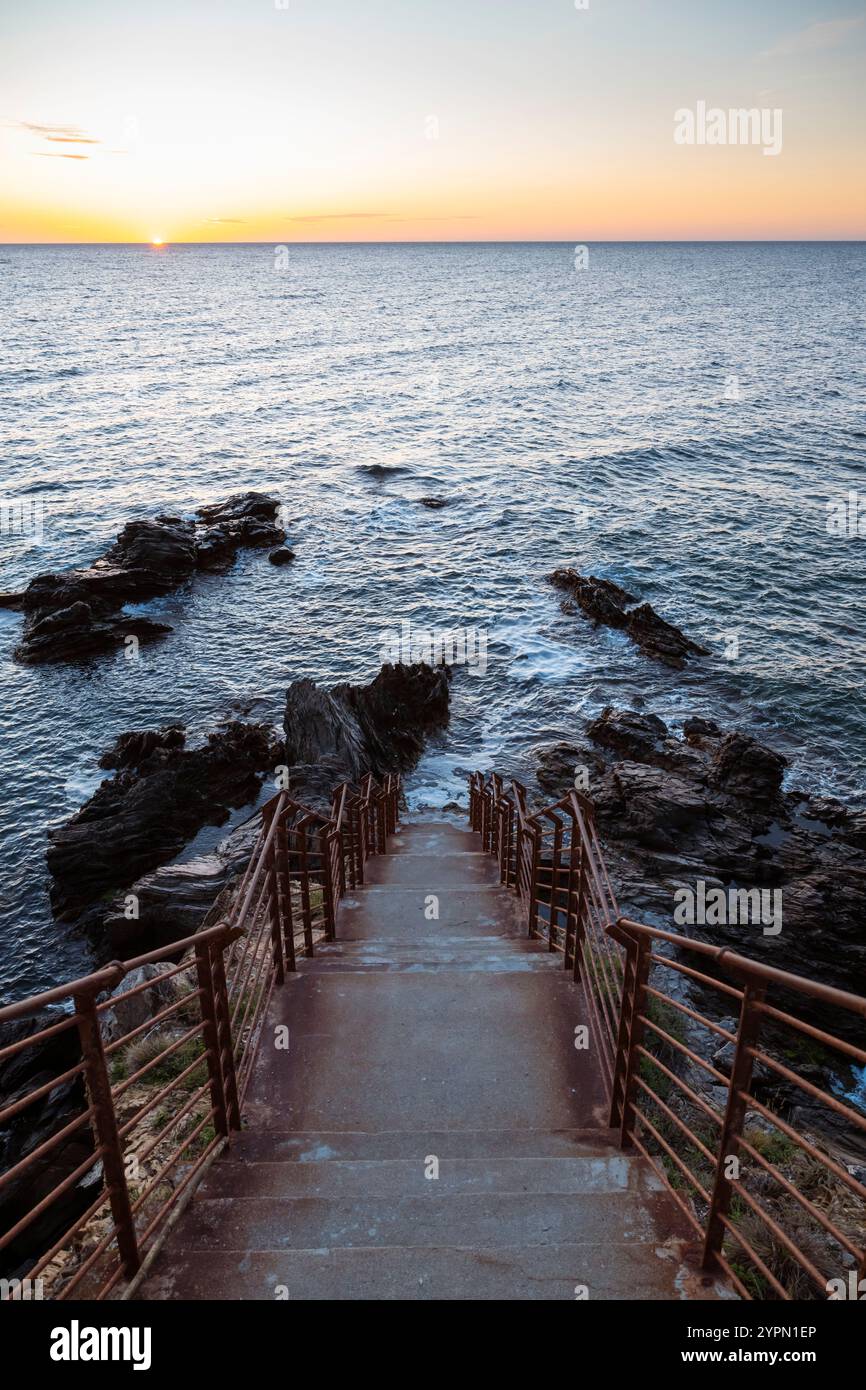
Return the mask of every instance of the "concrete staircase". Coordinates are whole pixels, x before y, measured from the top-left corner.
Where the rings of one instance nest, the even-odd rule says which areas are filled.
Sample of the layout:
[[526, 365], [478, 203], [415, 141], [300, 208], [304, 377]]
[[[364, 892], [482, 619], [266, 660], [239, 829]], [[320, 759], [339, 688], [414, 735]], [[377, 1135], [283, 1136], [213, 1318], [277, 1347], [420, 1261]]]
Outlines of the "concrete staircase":
[[498, 885], [495, 866], [473, 833], [442, 824], [415, 824], [392, 836], [388, 855], [367, 861], [367, 884], [340, 903], [337, 941], [323, 946], [275, 996], [265, 1023], [245, 1118], [247, 1128], [212, 1166], [169, 1238], [137, 1297], [148, 1299], [663, 1299], [717, 1297], [687, 1261], [688, 1231], [675, 1205], [644, 1163], [615, 1149], [591, 1055], [574, 1047], [574, 1029], [583, 1021], [581, 992], [543, 942], [529, 941], [516, 924], [513, 895]]

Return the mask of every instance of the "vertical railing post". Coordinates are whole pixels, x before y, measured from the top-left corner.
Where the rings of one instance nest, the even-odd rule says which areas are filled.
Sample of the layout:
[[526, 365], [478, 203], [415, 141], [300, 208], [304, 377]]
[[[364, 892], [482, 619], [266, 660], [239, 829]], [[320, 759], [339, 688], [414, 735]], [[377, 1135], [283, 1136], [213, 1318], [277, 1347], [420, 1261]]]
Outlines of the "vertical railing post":
[[535, 937], [538, 933], [538, 911], [539, 907], [538, 892], [538, 885], [541, 851], [541, 830], [537, 823], [533, 823], [530, 833], [531, 846], [528, 891], [528, 937]]
[[499, 858], [500, 876], [500, 883], [507, 886], [509, 875], [511, 847], [511, 820], [513, 812], [513, 807], [510, 799], [503, 797], [500, 802], [500, 824], [499, 844], [500, 854]]
[[[621, 1148], [628, 1148], [631, 1144], [630, 1133], [636, 1122], [635, 1100], [639, 1065], [638, 1048], [642, 1042], [644, 1031], [643, 1015], [651, 960], [651, 942], [642, 936], [629, 944], [626, 976], [624, 980], [613, 1087], [611, 1125], [615, 1125], [619, 1119]], [[626, 986], [629, 964], [631, 968], [631, 994]]]
[[572, 815], [571, 819], [566, 892], [566, 911], [564, 955], [563, 968], [567, 970], [576, 964], [576, 951], [578, 927], [574, 909], [574, 892], [575, 876], [579, 873], [580, 851], [580, 836], [576, 818]]
[[[277, 857], [276, 829], [275, 829], [266, 864], [266, 873], [272, 960], [276, 985], [284, 984], [284, 963], [283, 946], [284, 926], [281, 888]], [[270, 811], [263, 820], [263, 829], [266, 836], [271, 827], [274, 811]]]
[[281, 815], [278, 821], [275, 842], [275, 861], [280, 890], [280, 898], [282, 911], [283, 947], [284, 968], [293, 973], [297, 969], [294, 936], [294, 915], [292, 906], [289, 834], [285, 815]]
[[329, 826], [323, 826], [320, 835], [322, 850], [321, 854], [323, 870], [322, 878], [323, 886], [323, 900], [325, 924], [325, 939], [331, 941], [335, 939], [336, 933], [336, 917], [337, 895], [332, 875], [334, 865], [332, 849], [332, 832]]
[[386, 805], [387, 793], [384, 789], [377, 796], [377, 804], [378, 835], [379, 841], [378, 852], [383, 855], [387, 853], [388, 829], [387, 804]]
[[305, 955], [311, 958], [314, 954], [308, 858], [307, 825], [302, 822], [298, 826], [299, 848], [299, 862], [303, 927], [305, 947]]
[[576, 905], [574, 909], [573, 964], [573, 978], [578, 981], [581, 977], [582, 948], [586, 933], [587, 889], [587, 850], [581, 838], [579, 846], [579, 864], [577, 878]]
[[200, 1008], [203, 1025], [203, 1040], [206, 1052], [211, 1101], [214, 1112], [214, 1128], [220, 1134], [227, 1138], [229, 1131], [222, 1062], [216, 1016], [215, 992], [209, 941], [196, 943], [195, 949], [197, 980], [200, 993]]
[[136, 1275], [141, 1263], [111, 1085], [93, 993], [74, 995], [74, 1002], [88, 1094], [93, 1111], [93, 1126], [98, 1144], [101, 1148], [104, 1183], [116, 1232], [117, 1245], [124, 1272], [128, 1279]]
[[761, 1011], [757, 1005], [763, 1004], [767, 986], [747, 984], [744, 988], [734, 1056], [730, 1074], [727, 1104], [720, 1138], [715, 1178], [706, 1225], [706, 1232], [701, 1264], [703, 1269], [712, 1269], [717, 1265], [716, 1255], [721, 1252], [725, 1234], [724, 1219], [728, 1214], [735, 1181], [728, 1175], [728, 1160], [738, 1154], [737, 1138], [742, 1134], [754, 1063], [752, 1048], [756, 1045], [761, 1025]]
[[236, 1074], [230, 1005], [225, 970], [224, 951], [230, 943], [227, 937], [221, 941], [210, 940], [208, 947], [210, 955], [210, 966], [214, 990], [214, 1011], [227, 1122], [230, 1129], [237, 1130], [241, 1128], [239, 1100]]
[[554, 836], [551, 854], [551, 878], [550, 907], [548, 929], [548, 950], [552, 953], [556, 948], [556, 933], [558, 929], [557, 919], [559, 910], [559, 881], [561, 872], [562, 842], [562, 823], [558, 816], [554, 823]]

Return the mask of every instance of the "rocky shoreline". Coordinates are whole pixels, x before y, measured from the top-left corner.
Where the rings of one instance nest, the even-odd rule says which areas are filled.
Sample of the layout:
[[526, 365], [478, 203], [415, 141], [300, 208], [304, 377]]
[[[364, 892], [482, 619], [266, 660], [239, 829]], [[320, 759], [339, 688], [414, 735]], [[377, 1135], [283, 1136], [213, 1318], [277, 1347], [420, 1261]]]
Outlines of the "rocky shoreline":
[[[268, 773], [287, 784], [292, 795], [306, 804], [326, 809], [333, 787], [341, 781], [408, 770], [418, 761], [428, 737], [447, 726], [450, 710], [450, 670], [418, 665], [384, 665], [370, 684], [319, 687], [309, 680], [294, 681], [287, 691], [283, 734], [268, 725], [230, 721], [196, 750], [186, 749], [186, 731], [178, 724], [121, 735], [99, 761], [112, 774], [71, 820], [51, 833], [48, 855], [52, 903], [58, 915], [71, 916], [97, 940], [104, 961], [180, 940], [216, 920], [230, 902], [261, 824], [255, 811], [209, 854], [181, 863], [172, 862], [202, 825], [225, 822], [230, 809], [253, 804]], [[6, 1168], [40, 1145], [81, 1110], [84, 1092], [78, 1080], [58, 1086], [0, 1132], [0, 1168]], [[37, 1048], [26, 1050], [0, 1067], [0, 1093], [7, 1104], [74, 1065], [77, 1058], [76, 1034], [69, 1030]], [[46, 1193], [84, 1161], [92, 1146], [86, 1128], [29, 1173], [25, 1192], [13, 1184], [0, 1201], [4, 1224], [12, 1224], [28, 1210], [34, 1189]], [[79, 1184], [39, 1220], [5, 1257], [1, 1271], [11, 1276], [39, 1250], [46, 1248], [90, 1201], [88, 1184]], [[46, 1014], [0, 1027], [0, 1047], [20, 1040], [56, 1019]], [[138, 1006], [155, 1011], [161, 1000], [157, 983], [138, 998]], [[107, 1041], [115, 1021], [110, 1011], [103, 1021]]]
[[620, 907], [631, 915], [662, 917], [667, 928], [682, 930], [673, 920], [676, 890], [700, 881], [711, 887], [781, 890], [781, 929], [714, 921], [695, 933], [776, 966], [858, 993], [866, 993], [866, 864], [866, 812], [854, 811], [831, 799], [781, 789], [787, 760], [746, 733], [725, 732], [709, 719], [686, 718], [679, 738], [654, 714], [608, 708], [587, 727], [587, 743], [557, 743], [536, 747], [537, 781], [546, 800], [566, 794], [575, 784], [575, 769], [594, 805], [599, 832], [618, 883]]
[[122, 734], [100, 759], [100, 765], [113, 772], [70, 820], [50, 832], [47, 856], [52, 907], [57, 918], [74, 921], [117, 955], [137, 943], [150, 950], [195, 931], [219, 893], [244, 862], [259, 825], [255, 814], [245, 820], [212, 853], [179, 863], [173, 862], [204, 826], [225, 824], [232, 810], [254, 805], [266, 780], [289, 787], [293, 796], [314, 808], [327, 809], [333, 787], [341, 781], [356, 781], [370, 771], [375, 777], [412, 768], [421, 755], [428, 735], [448, 725], [450, 671], [419, 665], [385, 665], [370, 684], [319, 687], [309, 680], [295, 680], [287, 690], [282, 732], [267, 724], [229, 720], [196, 749], [186, 748], [187, 734], [180, 724]]
[[[287, 534], [276, 522], [280, 509], [280, 501], [259, 492], [235, 493], [223, 503], [199, 508], [194, 520], [168, 515], [127, 523], [112, 546], [89, 566], [35, 577], [23, 592], [0, 594], [0, 606], [25, 613], [23, 636], [14, 655], [24, 663], [72, 661], [126, 645], [129, 638], [148, 643], [171, 632], [171, 626], [125, 612], [124, 604], [142, 602], [173, 591], [199, 571], [225, 572], [234, 562], [240, 549], [282, 547]], [[273, 554], [291, 558], [291, 552], [277, 551]]]

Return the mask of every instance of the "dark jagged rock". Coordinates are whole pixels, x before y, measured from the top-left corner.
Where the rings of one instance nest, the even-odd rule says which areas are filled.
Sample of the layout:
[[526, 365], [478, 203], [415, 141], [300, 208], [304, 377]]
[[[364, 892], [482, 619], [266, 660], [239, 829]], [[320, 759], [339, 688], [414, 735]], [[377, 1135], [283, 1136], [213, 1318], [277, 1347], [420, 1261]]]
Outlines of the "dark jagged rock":
[[270, 563], [277, 567], [282, 567], [291, 563], [295, 558], [295, 552], [287, 548], [280, 548], [271, 552], [268, 557]]
[[450, 670], [418, 663], [411, 665], [384, 665], [372, 683], [366, 686], [342, 684], [325, 691], [309, 680], [295, 681], [288, 690], [285, 716], [286, 760], [291, 766], [292, 785], [311, 798], [326, 796], [334, 784], [343, 780], [354, 781], [369, 771], [378, 776], [409, 769], [418, 761], [428, 734], [448, 724]]
[[548, 795], [556, 799], [564, 797], [575, 788], [578, 769], [586, 769], [590, 786], [578, 786], [578, 790], [589, 791], [592, 780], [603, 772], [605, 767], [604, 759], [597, 751], [585, 745], [562, 741], [553, 743], [538, 745], [531, 750], [536, 769], [536, 779], [540, 788]]
[[224, 823], [231, 807], [240, 807], [254, 800], [261, 786], [261, 774], [280, 763], [283, 749], [269, 725], [232, 722], [210, 736], [203, 748], [185, 750], [177, 727], [150, 737], [147, 733], [122, 736], [106, 756], [121, 769], [107, 781], [69, 822], [50, 833], [47, 860], [52, 879], [51, 900], [56, 914], [69, 917], [110, 893], [121, 891], [147, 872], [173, 858], [204, 825]]
[[[29, 1105], [0, 1128], [0, 1171], [6, 1171], [45, 1143], [84, 1110], [85, 1093], [81, 1077], [54, 1086], [45, 1096]], [[23, 1175], [0, 1191], [0, 1229], [10, 1230], [92, 1154], [93, 1148], [89, 1127], [85, 1125], [50, 1150]], [[0, 1278], [22, 1277], [37, 1254], [47, 1250], [94, 1200], [101, 1175], [97, 1164], [78, 1184], [44, 1210], [0, 1255]], [[0, 1064], [0, 1094], [4, 1108], [70, 1070], [79, 1061], [78, 1032], [74, 1027], [24, 1049]], [[0, 1048], [14, 1044], [58, 1022], [58, 1014], [47, 1011], [40, 1015], [0, 1025]]]
[[273, 523], [279, 510], [279, 503], [272, 497], [261, 492], [249, 491], [233, 494], [223, 502], [204, 506], [198, 509], [197, 514], [205, 523], [240, 527], [243, 533], [243, 528], [255, 528]]
[[609, 706], [602, 711], [601, 715], [588, 726], [587, 733], [593, 741], [627, 759], [648, 761], [651, 755], [660, 751], [663, 741], [668, 735], [667, 726], [656, 716], [630, 711], [616, 710]]
[[115, 743], [99, 760], [99, 766], [105, 769], [121, 769], [127, 767], [137, 767], [159, 750], [169, 751], [184, 747], [186, 735], [182, 725], [176, 724], [158, 730], [132, 731], [119, 736]]
[[449, 505], [449, 499], [438, 496], [428, 496], [420, 499], [420, 505], [432, 510], [436, 510], [441, 509]]
[[15, 654], [19, 660], [30, 663], [73, 660], [121, 646], [129, 636], [148, 642], [173, 630], [169, 626], [124, 613], [124, 603], [142, 602], [173, 591], [199, 569], [224, 569], [233, 562], [239, 548], [281, 545], [286, 534], [275, 522], [279, 508], [277, 500], [260, 493], [242, 493], [221, 504], [200, 509], [197, 521], [164, 515], [128, 523], [108, 550], [89, 567], [35, 577], [22, 593], [2, 595], [3, 606], [17, 608], [25, 614], [24, 634]]
[[700, 746], [705, 738], [719, 737], [722, 731], [715, 721], [693, 716], [685, 720], [683, 724], [683, 735], [688, 743]]
[[711, 778], [712, 782], [729, 793], [750, 799], [754, 803], [774, 800], [779, 794], [787, 761], [783, 756], [762, 745], [750, 736], [740, 733], [731, 733], [721, 739], [712, 759]]
[[80, 659], [123, 646], [127, 638], [134, 637], [141, 643], [151, 642], [171, 632], [171, 626], [143, 618], [126, 615], [115, 618], [100, 607], [80, 601], [45, 617], [40, 617], [41, 610], [36, 610], [35, 621], [26, 625], [24, 642], [15, 650], [17, 658], [30, 664]]
[[[617, 757], [591, 789], [599, 830], [610, 853], [622, 900], [632, 915], [651, 910], [673, 920], [674, 888], [703, 879], [726, 887], [782, 889], [782, 931], [777, 935], [763, 935], [760, 925], [736, 924], [688, 927], [693, 934], [801, 975], [866, 994], [866, 871], [862, 855], [863, 811], [851, 811], [837, 802], [781, 789], [786, 759], [747, 734], [723, 731], [710, 720], [686, 719], [683, 728], [688, 740], [677, 739], [656, 717], [608, 709], [590, 728], [590, 735]], [[836, 1030], [856, 1030], [854, 1022], [837, 1009], [832, 1025]]]
[[554, 586], [565, 591], [569, 597], [562, 604], [563, 612], [574, 612], [576, 608], [584, 612], [593, 622], [625, 631], [645, 654], [675, 669], [682, 669], [689, 655], [706, 655], [706, 649], [691, 640], [677, 628], [660, 617], [647, 602], [634, 607], [637, 598], [611, 581], [583, 575], [573, 569], [559, 569], [550, 575], [549, 580]]
[[[291, 793], [309, 804], [329, 807], [332, 789], [340, 780], [356, 780], [368, 770], [378, 774], [411, 765], [420, 753], [426, 733], [448, 721], [448, 676], [440, 667], [384, 669], [370, 686], [321, 689], [308, 680], [296, 681], [288, 692], [286, 710], [287, 747], [272, 759], [291, 763]], [[112, 953], [123, 957], [135, 943], [144, 942], [152, 948], [192, 934], [211, 918], [218, 903], [245, 866], [261, 821], [257, 814], [233, 829], [214, 851], [179, 862], [163, 863], [133, 881], [126, 894], [112, 899], [92, 923], [109, 942]], [[183, 733], [178, 725], [161, 730], [122, 736], [107, 756], [113, 765], [145, 765], [149, 770], [167, 757], [171, 764]], [[135, 912], [130, 914], [127, 895], [135, 897]]]

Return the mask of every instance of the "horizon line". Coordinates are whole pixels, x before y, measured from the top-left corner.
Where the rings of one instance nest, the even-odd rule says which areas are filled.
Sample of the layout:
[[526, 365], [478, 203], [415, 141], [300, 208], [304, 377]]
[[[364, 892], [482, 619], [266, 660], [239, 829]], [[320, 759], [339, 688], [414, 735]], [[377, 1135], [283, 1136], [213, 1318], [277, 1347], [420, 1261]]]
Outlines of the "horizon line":
[[[0, 241], [0, 247], [79, 246], [99, 247], [130, 246], [151, 248], [161, 252], [177, 246], [267, 246], [281, 245], [302, 246], [353, 245], [399, 246], [408, 245], [557, 245], [569, 246], [585, 244], [574, 238], [537, 238], [427, 238], [379, 239], [333, 238], [326, 240], [293, 239], [282, 243], [276, 238], [244, 240], [166, 240], [157, 245], [150, 239], [132, 240], [64, 241]], [[589, 238], [586, 245], [731, 245], [762, 244], [865, 244], [865, 232], [862, 236], [816, 237], [729, 237], [707, 238], [674, 237], [666, 238]]]

